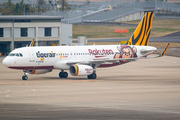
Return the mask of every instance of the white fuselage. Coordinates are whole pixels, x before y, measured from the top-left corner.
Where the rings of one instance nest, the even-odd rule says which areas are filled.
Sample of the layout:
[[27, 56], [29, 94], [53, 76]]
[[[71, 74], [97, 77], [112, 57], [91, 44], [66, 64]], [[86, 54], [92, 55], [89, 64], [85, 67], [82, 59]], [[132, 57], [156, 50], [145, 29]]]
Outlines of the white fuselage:
[[[128, 49], [123, 49], [123, 45], [93, 45], [89, 46], [51, 46], [31, 47], [25, 47], [16, 49], [11, 52], [9, 56], [8, 56], [3, 60], [3, 64], [9, 68], [18, 69], [56, 69], [67, 70], [70, 66], [66, 63], [70, 62], [73, 63], [93, 61], [115, 59], [115, 55], [120, 58], [120, 57], [124, 56], [128, 58], [129, 57], [138, 57], [138, 58], [143, 56], [145, 55], [140, 52], [143, 50], [147, 50], [151, 51], [152, 50], [156, 50], [156, 48], [155, 47], [147, 46], [128, 46], [132, 48], [132, 49], [128, 51]], [[129, 56], [134, 48], [136, 48], [136, 53], [132, 54], [136, 54], [136, 56]], [[103, 63], [99, 64], [97, 62], [97, 67], [108, 63]], [[21, 52], [22, 56], [19, 56]], [[125, 50], [124, 51], [124, 52], [121, 51]]]

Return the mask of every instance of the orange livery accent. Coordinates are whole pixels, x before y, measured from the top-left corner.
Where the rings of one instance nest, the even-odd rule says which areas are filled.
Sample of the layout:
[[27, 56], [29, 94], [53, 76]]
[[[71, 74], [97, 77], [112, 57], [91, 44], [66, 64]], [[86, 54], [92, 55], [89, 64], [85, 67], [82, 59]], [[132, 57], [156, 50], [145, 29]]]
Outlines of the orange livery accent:
[[36, 70], [33, 70], [32, 74], [35, 74]]
[[160, 56], [164, 56], [170, 44], [169, 42], [168, 44], [164, 50], [161, 54]]
[[77, 72], [76, 72], [75, 76], [77, 76], [79, 72], [79, 69], [77, 65], [75, 65], [76, 69]]
[[154, 12], [147, 12], [144, 17], [141, 21], [137, 28], [131, 37], [128, 42], [128, 45], [137, 45], [144, 46], [148, 46], [150, 35], [151, 29], [153, 18]]

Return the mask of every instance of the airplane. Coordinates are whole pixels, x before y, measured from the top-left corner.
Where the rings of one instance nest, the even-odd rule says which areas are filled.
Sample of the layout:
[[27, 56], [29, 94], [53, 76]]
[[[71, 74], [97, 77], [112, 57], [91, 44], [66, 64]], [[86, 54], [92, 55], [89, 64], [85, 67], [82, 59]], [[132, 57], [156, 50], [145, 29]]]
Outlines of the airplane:
[[[22, 77], [23, 80], [27, 80], [28, 78], [27, 74], [44, 74], [50, 72], [54, 69], [60, 69], [59, 76], [61, 78], [68, 78], [68, 73], [64, 71], [68, 69], [72, 76], [87, 76], [88, 79], [97, 79], [96, 70], [97, 67], [111, 67], [124, 64], [133, 61], [140, 59], [146, 59], [150, 57], [146, 57], [158, 50], [152, 46], [148, 46], [150, 34], [153, 18], [154, 12], [147, 12], [130, 38], [126, 45], [98, 45], [76, 46], [33, 46], [34, 40], [29, 47], [24, 47], [13, 50], [7, 57], [5, 57], [2, 63], [7, 67], [13, 69], [22, 69], [24, 73]], [[160, 55], [155, 57], [162, 57], [166, 52], [168, 48], [170, 43], [166, 47], [164, 51]]]

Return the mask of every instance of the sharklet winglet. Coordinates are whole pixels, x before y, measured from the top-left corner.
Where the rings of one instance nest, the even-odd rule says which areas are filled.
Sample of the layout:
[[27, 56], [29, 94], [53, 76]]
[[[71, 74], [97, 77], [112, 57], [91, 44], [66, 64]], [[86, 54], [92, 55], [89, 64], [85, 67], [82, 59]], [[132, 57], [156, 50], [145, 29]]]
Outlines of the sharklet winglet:
[[168, 43], [164, 50], [160, 55], [160, 56], [164, 56], [170, 44], [171, 43]]
[[36, 39], [33, 39], [30, 44], [29, 46], [32, 47], [34, 46], [35, 40]]

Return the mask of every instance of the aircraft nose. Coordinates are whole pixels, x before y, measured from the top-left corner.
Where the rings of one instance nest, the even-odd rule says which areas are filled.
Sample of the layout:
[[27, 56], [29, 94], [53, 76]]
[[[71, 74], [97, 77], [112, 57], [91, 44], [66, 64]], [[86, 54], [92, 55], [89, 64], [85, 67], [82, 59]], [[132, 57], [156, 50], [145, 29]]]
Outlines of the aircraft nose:
[[9, 61], [7, 57], [6, 56], [2, 62], [3, 65], [7, 67], [9, 67]]

